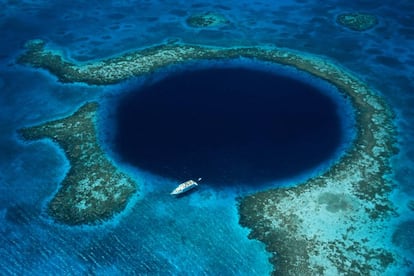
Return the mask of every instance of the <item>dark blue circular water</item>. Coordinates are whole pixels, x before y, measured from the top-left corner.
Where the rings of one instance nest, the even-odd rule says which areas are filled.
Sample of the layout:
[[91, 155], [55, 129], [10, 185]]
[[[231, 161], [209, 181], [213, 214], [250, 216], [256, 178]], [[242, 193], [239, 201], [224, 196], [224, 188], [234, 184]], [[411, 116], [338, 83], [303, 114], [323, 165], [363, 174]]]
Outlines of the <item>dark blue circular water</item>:
[[337, 107], [333, 100], [317, 88], [299, 80], [269, 72], [243, 68], [209, 68], [173, 74], [159, 81], [130, 92], [120, 101], [116, 115], [115, 151], [125, 161], [141, 169], [157, 175], [178, 180], [202, 177], [205, 181], [213, 185], [216, 183], [233, 185], [237, 183], [256, 184], [291, 177], [317, 166], [333, 156], [340, 144], [342, 132], [340, 119], [337, 113]]

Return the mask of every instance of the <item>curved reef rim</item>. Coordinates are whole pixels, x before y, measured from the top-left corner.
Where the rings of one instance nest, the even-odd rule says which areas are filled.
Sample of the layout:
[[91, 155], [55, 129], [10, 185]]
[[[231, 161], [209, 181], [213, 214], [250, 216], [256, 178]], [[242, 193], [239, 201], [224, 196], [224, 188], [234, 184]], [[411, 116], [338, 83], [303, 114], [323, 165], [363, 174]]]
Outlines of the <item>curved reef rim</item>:
[[[45, 42], [37, 40], [28, 43], [26, 52], [19, 58], [19, 62], [36, 67], [43, 68], [56, 75], [61, 82], [81, 82], [100, 85], [118, 83], [129, 78], [146, 74], [167, 66], [195, 60], [223, 60], [245, 58], [292, 66], [329, 82], [334, 85], [343, 96], [348, 97], [355, 110], [356, 132], [352, 147], [329, 170], [295, 187], [273, 189], [241, 198], [239, 203], [240, 223], [253, 230], [249, 236], [264, 242], [268, 251], [273, 254], [271, 261], [274, 266], [274, 274], [287, 275], [312, 274], [330, 274], [335, 275], [343, 273], [366, 274], [384, 274], [394, 267], [404, 265], [402, 257], [387, 249], [387, 223], [395, 212], [394, 207], [388, 198], [393, 186], [388, 176], [390, 172], [389, 158], [395, 154], [395, 129], [393, 123], [393, 114], [380, 95], [348, 71], [326, 58], [281, 48], [251, 47], [216, 48], [198, 45], [174, 44], [160, 45], [102, 60], [83, 64], [78, 64], [68, 61], [58, 53], [45, 48]], [[95, 132], [95, 128], [89, 128], [90, 132]], [[59, 190], [58, 195], [65, 197]]]

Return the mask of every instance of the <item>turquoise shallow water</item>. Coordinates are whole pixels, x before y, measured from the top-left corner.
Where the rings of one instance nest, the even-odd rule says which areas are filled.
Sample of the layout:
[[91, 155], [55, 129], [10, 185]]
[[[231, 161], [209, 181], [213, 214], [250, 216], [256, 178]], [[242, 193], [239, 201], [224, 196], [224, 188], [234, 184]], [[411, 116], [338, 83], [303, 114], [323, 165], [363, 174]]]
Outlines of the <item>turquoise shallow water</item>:
[[[397, 114], [399, 153], [393, 160], [395, 189], [391, 197], [397, 206], [398, 216], [389, 224], [393, 249], [403, 253], [408, 261], [413, 261], [413, 212], [407, 205], [414, 197], [414, 149], [412, 145], [414, 132], [414, 105], [413, 88], [414, 48], [413, 5], [409, 1], [372, 3], [326, 1], [322, 4], [314, 1], [281, 1], [277, 3], [262, 1], [191, 2], [187, 1], [114, 1], [106, 4], [99, 1], [78, 2], [52, 1], [3, 1], [0, 13], [0, 28], [4, 43], [0, 44], [0, 233], [0, 274], [55, 274], [62, 271], [68, 274], [177, 274], [266, 275], [272, 270], [264, 245], [247, 237], [249, 231], [239, 226], [235, 195], [253, 191], [202, 188], [188, 196], [174, 200], [167, 194], [176, 183], [151, 176], [121, 162], [107, 149], [109, 155], [142, 184], [142, 194], [130, 203], [126, 211], [114, 220], [98, 227], [68, 227], [54, 224], [44, 213], [44, 207], [70, 166], [58, 146], [46, 141], [26, 144], [17, 138], [16, 130], [25, 126], [68, 115], [86, 101], [97, 100], [109, 106], [130, 83], [106, 87], [89, 86], [80, 84], [62, 84], [46, 72], [14, 64], [15, 58], [22, 52], [24, 43], [29, 39], [40, 38], [79, 61], [98, 59], [130, 50], [177, 39], [187, 43], [199, 43], [220, 46], [249, 45], [274, 45], [326, 56], [354, 72], [382, 94]], [[379, 24], [371, 30], [361, 33], [349, 30], [337, 24], [334, 19], [339, 12], [363, 11], [378, 15]], [[185, 22], [187, 16], [206, 11], [218, 12], [229, 20], [229, 25], [200, 29], [188, 27]], [[302, 175], [285, 181], [284, 185], [292, 185], [309, 175]], [[400, 269], [402, 275], [413, 269], [412, 264]], [[101, 120], [110, 115], [110, 108], [101, 112]]]

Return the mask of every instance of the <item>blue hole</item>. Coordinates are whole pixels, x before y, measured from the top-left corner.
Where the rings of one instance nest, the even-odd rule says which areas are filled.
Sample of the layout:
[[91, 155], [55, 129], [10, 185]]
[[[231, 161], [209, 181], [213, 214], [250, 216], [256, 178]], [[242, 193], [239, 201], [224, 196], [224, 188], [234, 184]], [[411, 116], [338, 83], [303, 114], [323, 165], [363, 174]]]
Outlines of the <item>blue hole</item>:
[[116, 115], [115, 152], [125, 161], [141, 169], [157, 175], [177, 180], [195, 179], [201, 177], [211, 185], [236, 185], [240, 184], [257, 185], [268, 182], [293, 177], [317, 166], [334, 155], [341, 143], [342, 129], [335, 102], [315, 87], [303, 81], [286, 76], [254, 69], [231, 68], [212, 68], [182, 71], [130, 92], [120, 101]]

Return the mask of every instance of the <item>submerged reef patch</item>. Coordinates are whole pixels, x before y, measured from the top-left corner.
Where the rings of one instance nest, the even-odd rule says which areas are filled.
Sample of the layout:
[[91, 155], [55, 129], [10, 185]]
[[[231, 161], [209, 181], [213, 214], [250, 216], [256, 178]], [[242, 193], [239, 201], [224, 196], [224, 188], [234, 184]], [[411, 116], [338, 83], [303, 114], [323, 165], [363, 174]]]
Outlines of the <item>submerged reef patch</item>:
[[378, 18], [374, 15], [366, 13], [354, 12], [352, 13], [347, 13], [339, 14], [336, 19], [337, 23], [349, 29], [356, 31], [364, 31], [368, 30], [372, 28], [378, 24]]
[[218, 13], [210, 12], [205, 12], [205, 13], [193, 15], [189, 16], [186, 20], [186, 24], [191, 27], [196, 28], [201, 28], [216, 27], [224, 25], [229, 24], [229, 20], [223, 15]]
[[392, 236], [392, 240], [394, 244], [400, 247], [410, 251], [414, 254], [414, 237], [413, 233], [414, 227], [414, 220], [409, 220], [401, 223], [397, 226], [395, 231]]
[[414, 200], [410, 200], [407, 204], [407, 207], [412, 211], [414, 211]]
[[71, 166], [61, 185], [60, 189], [49, 203], [47, 209], [48, 214], [58, 222], [70, 225], [95, 224], [111, 218], [125, 208], [129, 199], [137, 190], [136, 184], [131, 178], [118, 170], [105, 155], [98, 143], [96, 135], [95, 114], [98, 107], [98, 103], [87, 103], [71, 116], [32, 127], [24, 128], [19, 131], [22, 137], [27, 140], [50, 139], [61, 147], [69, 161]]
[[[175, 44], [157, 46], [92, 63], [78, 64], [67, 61], [59, 54], [45, 48], [43, 42], [28, 43], [28, 50], [19, 58], [20, 62], [47, 69], [63, 82], [84, 82], [90, 84], [105, 84], [119, 82], [129, 78], [151, 72], [165, 66], [201, 59], [233, 59], [241, 57], [292, 66], [327, 81], [336, 86], [343, 96], [349, 98], [355, 110], [356, 132], [352, 145], [332, 167], [325, 172], [296, 186], [268, 190], [244, 197], [239, 200], [240, 224], [251, 229], [250, 237], [264, 242], [268, 251], [272, 253], [271, 261], [274, 266], [274, 275], [294, 275], [383, 274], [391, 265], [402, 261], [393, 252], [387, 251], [386, 241], [391, 239], [386, 231], [390, 219], [395, 213], [395, 209], [388, 197], [392, 187], [392, 183], [388, 176], [390, 169], [389, 159], [396, 153], [393, 119], [394, 115], [385, 102], [376, 92], [345, 69], [325, 58], [286, 49], [254, 47], [215, 48], [203, 46]], [[92, 175], [95, 170], [89, 170], [84, 173]], [[61, 144], [65, 144], [65, 137], [60, 137]], [[341, 198], [338, 204], [331, 202], [336, 199]], [[70, 198], [75, 194], [68, 194]]]
[[39, 216], [38, 211], [30, 205], [26, 204], [16, 204], [7, 208], [4, 218], [9, 222], [11, 222], [18, 225], [25, 225], [30, 223], [31, 221]]

